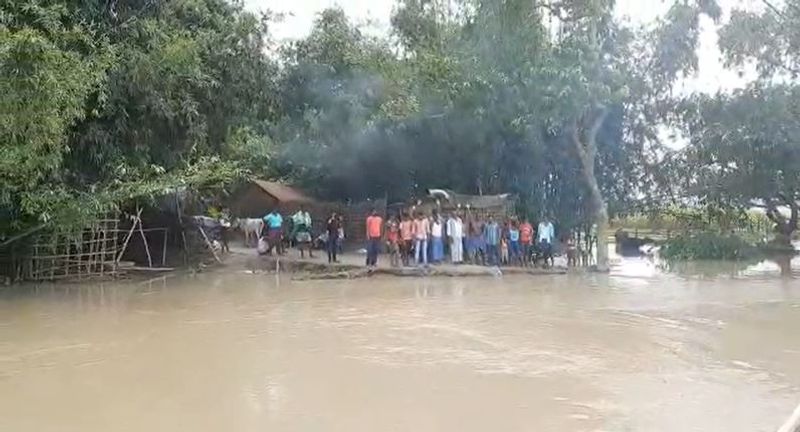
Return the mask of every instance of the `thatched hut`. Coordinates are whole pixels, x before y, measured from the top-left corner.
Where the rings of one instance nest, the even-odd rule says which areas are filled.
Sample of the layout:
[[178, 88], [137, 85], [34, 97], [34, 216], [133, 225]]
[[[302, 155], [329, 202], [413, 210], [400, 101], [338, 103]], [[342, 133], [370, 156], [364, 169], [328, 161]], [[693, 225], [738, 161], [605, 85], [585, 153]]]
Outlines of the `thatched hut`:
[[310, 212], [317, 202], [297, 188], [278, 182], [254, 179], [235, 195], [230, 205], [233, 214], [239, 217], [260, 217], [271, 210], [276, 209], [285, 214], [292, 213], [302, 206], [307, 207]]
[[346, 239], [346, 243], [353, 246], [360, 245], [365, 241], [365, 219], [373, 208], [381, 214], [386, 214], [386, 199], [373, 200], [356, 203], [326, 202], [314, 199], [298, 188], [277, 182], [257, 179], [251, 182], [235, 195], [229, 205], [234, 216], [239, 217], [261, 217], [272, 209], [276, 209], [285, 216], [293, 214], [302, 206], [311, 214], [313, 222], [313, 231], [315, 235], [323, 232], [325, 222], [330, 214], [335, 211], [343, 217]]

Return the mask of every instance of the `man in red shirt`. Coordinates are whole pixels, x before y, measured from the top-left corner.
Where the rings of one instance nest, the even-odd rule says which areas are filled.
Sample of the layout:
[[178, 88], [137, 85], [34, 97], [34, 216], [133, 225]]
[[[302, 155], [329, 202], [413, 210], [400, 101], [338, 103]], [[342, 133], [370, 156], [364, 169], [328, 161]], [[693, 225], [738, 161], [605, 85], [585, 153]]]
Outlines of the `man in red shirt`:
[[366, 220], [367, 253], [366, 266], [371, 269], [377, 265], [377, 261], [381, 246], [383, 219], [378, 215], [376, 210], [374, 208]]
[[530, 259], [532, 251], [534, 234], [534, 228], [529, 222], [527, 218], [523, 218], [523, 221], [519, 228], [520, 232], [520, 242], [523, 255], [523, 263], [526, 267], [530, 263]]

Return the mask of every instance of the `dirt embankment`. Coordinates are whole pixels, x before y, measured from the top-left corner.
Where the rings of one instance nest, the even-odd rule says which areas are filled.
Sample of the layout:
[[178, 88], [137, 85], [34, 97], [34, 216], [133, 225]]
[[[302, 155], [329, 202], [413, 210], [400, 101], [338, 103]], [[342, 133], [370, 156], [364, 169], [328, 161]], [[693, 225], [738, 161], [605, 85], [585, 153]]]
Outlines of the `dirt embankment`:
[[[507, 274], [545, 275], [560, 274], [565, 274], [568, 270], [564, 268], [551, 268], [547, 269], [535, 268], [506, 267], [502, 268], [471, 265], [441, 265], [422, 267], [379, 267], [370, 270], [363, 266], [350, 263], [329, 263], [293, 257], [256, 256], [252, 255], [243, 258], [243, 264], [246, 269], [255, 272], [283, 272], [291, 274], [295, 280], [353, 279], [380, 275], [400, 277], [472, 277], [501, 276]], [[226, 265], [233, 265], [231, 261]]]

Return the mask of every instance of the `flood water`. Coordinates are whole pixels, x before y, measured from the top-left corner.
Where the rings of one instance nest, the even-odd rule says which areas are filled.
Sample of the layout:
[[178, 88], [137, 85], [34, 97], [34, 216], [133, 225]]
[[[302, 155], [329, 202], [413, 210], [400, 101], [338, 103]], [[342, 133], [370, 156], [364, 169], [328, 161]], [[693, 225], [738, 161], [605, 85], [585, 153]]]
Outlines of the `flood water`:
[[646, 261], [629, 260], [611, 274], [471, 279], [381, 279], [323, 282], [292, 282], [287, 278], [231, 272], [172, 278], [148, 282], [0, 288], [0, 430], [13, 432], [204, 431], [670, 431], [736, 432], [775, 431], [800, 401], [800, 280], [779, 279], [770, 268], [735, 269], [704, 267], [662, 272]]

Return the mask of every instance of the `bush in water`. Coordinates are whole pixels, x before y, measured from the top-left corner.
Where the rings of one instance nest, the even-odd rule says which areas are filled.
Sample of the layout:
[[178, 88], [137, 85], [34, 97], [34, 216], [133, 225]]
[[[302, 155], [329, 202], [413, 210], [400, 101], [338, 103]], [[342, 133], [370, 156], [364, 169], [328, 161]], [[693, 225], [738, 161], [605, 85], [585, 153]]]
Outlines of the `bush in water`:
[[661, 248], [661, 256], [667, 259], [678, 260], [709, 259], [747, 259], [759, 256], [760, 252], [758, 247], [735, 235], [726, 235], [707, 232], [703, 233], [683, 235], [667, 240]]

